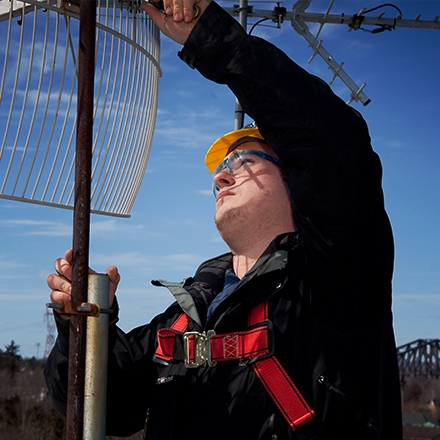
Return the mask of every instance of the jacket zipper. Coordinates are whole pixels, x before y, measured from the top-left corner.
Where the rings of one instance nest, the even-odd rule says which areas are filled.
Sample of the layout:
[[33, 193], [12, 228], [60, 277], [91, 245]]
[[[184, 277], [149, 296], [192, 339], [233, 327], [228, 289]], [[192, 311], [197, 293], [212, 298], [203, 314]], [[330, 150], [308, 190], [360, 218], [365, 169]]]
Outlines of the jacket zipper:
[[146, 414], [144, 426], [144, 428], [142, 438], [144, 440], [148, 439], [147, 438], [147, 431], [149, 416], [149, 409], [148, 407]]

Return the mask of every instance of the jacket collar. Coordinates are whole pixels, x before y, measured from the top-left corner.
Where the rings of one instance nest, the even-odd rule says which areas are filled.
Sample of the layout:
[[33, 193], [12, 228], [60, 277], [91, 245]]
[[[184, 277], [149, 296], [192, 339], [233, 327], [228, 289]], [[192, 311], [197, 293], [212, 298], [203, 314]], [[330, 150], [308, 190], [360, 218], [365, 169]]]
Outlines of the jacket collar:
[[258, 274], [259, 275], [284, 268], [287, 263], [287, 258], [288, 252], [300, 242], [300, 237], [298, 232], [293, 232], [289, 233], [285, 233], [277, 236], [269, 245], [254, 265], [244, 277], [248, 280]]
[[[298, 232], [289, 232], [277, 236], [269, 245], [254, 265], [245, 276], [247, 280], [257, 275], [280, 269], [287, 263], [287, 252], [300, 243], [300, 237]], [[232, 253], [226, 253], [212, 259], [206, 261], [200, 265], [195, 275], [191, 280], [195, 282], [207, 283], [212, 289], [218, 293], [222, 290], [226, 270], [232, 268]]]
[[[212, 300], [223, 288], [225, 274], [226, 270], [232, 267], [232, 253], [226, 253], [206, 261], [200, 265], [193, 278], [188, 278], [180, 283], [171, 283], [164, 280], [153, 280], [152, 284], [158, 286], [163, 286], [168, 288], [182, 308], [196, 323], [202, 327], [206, 314], [207, 307]], [[248, 282], [253, 278], [274, 271], [283, 269], [287, 264], [289, 251], [300, 243], [300, 239], [298, 233], [286, 233], [278, 236], [274, 239], [256, 263], [240, 282], [237, 288]], [[261, 301], [257, 297], [253, 297], [251, 302], [256, 302]]]

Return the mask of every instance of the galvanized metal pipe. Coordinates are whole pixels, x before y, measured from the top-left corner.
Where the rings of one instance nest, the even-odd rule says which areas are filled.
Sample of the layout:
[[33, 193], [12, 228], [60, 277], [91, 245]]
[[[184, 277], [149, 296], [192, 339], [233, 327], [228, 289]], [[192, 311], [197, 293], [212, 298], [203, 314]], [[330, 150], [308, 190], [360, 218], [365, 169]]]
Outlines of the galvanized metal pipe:
[[[244, 122], [244, 117], [245, 115], [242, 107], [237, 97], [236, 99], [235, 110], [234, 126], [234, 130], [237, 130], [243, 128]], [[239, 22], [242, 27], [247, 31], [248, 4], [248, 0], [240, 0], [239, 9]]]
[[[73, 237], [72, 294], [72, 301], [87, 302], [88, 280], [90, 221], [91, 166], [93, 133], [94, 79], [96, 15], [96, 0], [80, 0], [80, 18], [78, 68], [77, 133], [76, 148], [75, 189]], [[83, 431], [84, 386], [86, 316], [72, 315], [70, 322], [69, 362], [66, 425], [66, 440], [82, 440]]]
[[[87, 324], [85, 378], [84, 411], [84, 419], [83, 440], [105, 440], [106, 417], [107, 373], [108, 349], [108, 325], [109, 315], [106, 313], [102, 313], [97, 317], [87, 317]], [[109, 308], [109, 279], [107, 275], [103, 274], [89, 274], [88, 281], [88, 302], [99, 305], [101, 310]]]

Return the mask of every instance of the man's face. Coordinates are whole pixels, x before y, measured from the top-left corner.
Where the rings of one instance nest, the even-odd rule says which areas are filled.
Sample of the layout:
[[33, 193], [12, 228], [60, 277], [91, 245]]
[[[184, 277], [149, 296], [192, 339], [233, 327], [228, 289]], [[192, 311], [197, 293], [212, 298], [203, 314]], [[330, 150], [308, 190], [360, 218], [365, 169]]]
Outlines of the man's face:
[[[213, 176], [214, 182], [218, 189], [216, 205], [215, 223], [221, 234], [231, 228], [236, 228], [265, 226], [269, 227], [275, 223], [283, 222], [287, 220], [293, 224], [289, 192], [281, 174], [279, 166], [264, 158], [257, 155], [249, 155], [246, 161], [237, 169], [232, 174], [225, 168]], [[238, 152], [247, 150], [256, 151], [261, 151], [275, 157], [274, 151], [268, 146], [258, 142], [248, 142], [241, 145], [226, 157], [230, 157]]]

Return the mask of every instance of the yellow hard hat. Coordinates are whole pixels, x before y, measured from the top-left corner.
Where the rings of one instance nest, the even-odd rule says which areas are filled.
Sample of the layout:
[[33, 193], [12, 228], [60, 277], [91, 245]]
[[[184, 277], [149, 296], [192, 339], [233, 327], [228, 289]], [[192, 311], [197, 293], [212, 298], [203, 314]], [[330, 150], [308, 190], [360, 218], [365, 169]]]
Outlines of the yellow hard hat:
[[243, 142], [258, 141], [266, 142], [254, 122], [245, 127], [228, 133], [222, 136], [214, 142], [208, 150], [205, 157], [205, 163], [209, 171], [212, 173], [216, 167], [228, 154], [231, 151]]

